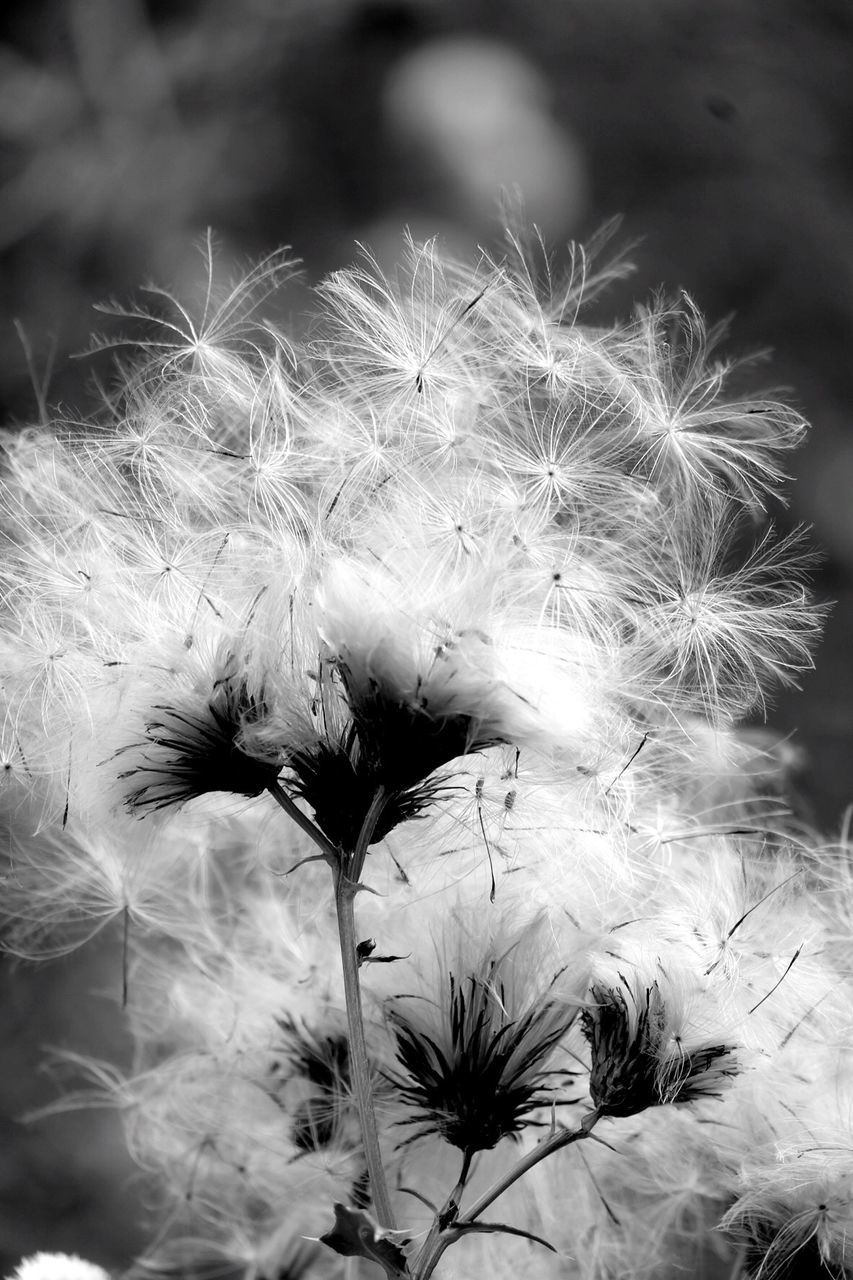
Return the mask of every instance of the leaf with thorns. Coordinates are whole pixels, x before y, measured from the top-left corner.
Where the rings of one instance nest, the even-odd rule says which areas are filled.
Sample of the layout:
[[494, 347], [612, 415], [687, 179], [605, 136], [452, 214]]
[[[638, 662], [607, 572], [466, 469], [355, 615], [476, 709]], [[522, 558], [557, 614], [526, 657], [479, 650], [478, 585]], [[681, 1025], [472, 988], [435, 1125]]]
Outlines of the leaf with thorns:
[[351, 1209], [339, 1202], [334, 1205], [335, 1220], [333, 1228], [320, 1238], [320, 1242], [344, 1257], [362, 1257], [380, 1266], [389, 1280], [405, 1280], [410, 1275], [405, 1254], [372, 1219], [367, 1213], [360, 1209]]

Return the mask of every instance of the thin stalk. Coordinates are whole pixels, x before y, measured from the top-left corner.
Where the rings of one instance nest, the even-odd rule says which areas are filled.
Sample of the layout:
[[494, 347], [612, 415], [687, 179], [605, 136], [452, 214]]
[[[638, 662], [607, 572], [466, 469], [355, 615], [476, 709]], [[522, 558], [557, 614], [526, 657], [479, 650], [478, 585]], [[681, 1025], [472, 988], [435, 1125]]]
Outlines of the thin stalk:
[[380, 1226], [392, 1230], [396, 1227], [382, 1161], [373, 1097], [370, 1063], [367, 1050], [358, 966], [354, 908], [354, 899], [359, 887], [358, 882], [371, 840], [388, 798], [385, 787], [378, 787], [370, 804], [353, 851], [349, 854], [335, 847], [312, 821], [301, 811], [278, 783], [272, 783], [268, 790], [280, 807], [314, 842], [333, 871], [336, 913], [343, 977], [348, 1029], [350, 1068], [375, 1212]]
[[442, 1233], [457, 1220], [460, 1202], [469, 1174], [473, 1155], [472, 1151], [464, 1151], [463, 1162], [458, 1180], [441, 1210], [436, 1214], [431, 1228], [414, 1264], [413, 1273], [414, 1280], [423, 1280], [431, 1274], [449, 1242], [442, 1239]]
[[375, 792], [359, 833], [358, 839], [350, 860], [348, 870], [349, 878], [356, 884], [360, 878], [369, 847], [379, 820], [389, 798], [386, 788], [380, 784]]
[[360, 1122], [374, 1208], [380, 1226], [394, 1231], [395, 1225], [380, 1149], [373, 1097], [371, 1074], [366, 1042], [356, 949], [357, 945], [354, 916], [354, 898], [357, 888], [340, 870], [336, 873], [335, 902], [342, 964], [348, 1028], [351, 1075]]
[[270, 784], [267, 789], [275, 801], [283, 810], [318, 847], [326, 861], [330, 863], [333, 867], [337, 867], [341, 861], [340, 852], [331, 843], [317, 826], [304, 814], [287, 794], [277, 781]]
[[458, 1218], [448, 1225], [446, 1234], [437, 1229], [441, 1214], [436, 1220], [413, 1268], [413, 1280], [429, 1280], [445, 1250], [454, 1242], [453, 1228], [474, 1223], [479, 1216], [512, 1185], [534, 1166], [560, 1149], [589, 1136], [598, 1118], [597, 1113], [593, 1112], [578, 1130], [555, 1133], [541, 1142], [479, 1198], [463, 1218]]
[[439, 1262], [441, 1257], [454, 1241], [436, 1230], [434, 1223], [424, 1246], [415, 1263], [412, 1274], [413, 1280], [429, 1280]]
[[564, 1130], [553, 1134], [543, 1140], [479, 1198], [466, 1214], [463, 1222], [473, 1222], [501, 1195], [521, 1177], [536, 1165], [557, 1151], [589, 1136], [598, 1118], [597, 1113], [593, 1112], [587, 1122], [582, 1122], [581, 1127], [573, 1131]]

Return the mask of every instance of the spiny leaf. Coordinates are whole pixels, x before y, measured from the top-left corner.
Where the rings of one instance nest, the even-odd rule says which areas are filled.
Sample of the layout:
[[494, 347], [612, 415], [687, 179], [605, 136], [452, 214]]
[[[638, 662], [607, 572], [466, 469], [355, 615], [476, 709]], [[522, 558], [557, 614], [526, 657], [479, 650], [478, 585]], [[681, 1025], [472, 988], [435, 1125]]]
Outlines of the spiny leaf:
[[331, 1231], [320, 1237], [320, 1241], [341, 1255], [347, 1257], [363, 1257], [381, 1266], [389, 1280], [407, 1280], [410, 1274], [404, 1253], [364, 1211], [350, 1208], [339, 1202], [334, 1204], [335, 1222]]

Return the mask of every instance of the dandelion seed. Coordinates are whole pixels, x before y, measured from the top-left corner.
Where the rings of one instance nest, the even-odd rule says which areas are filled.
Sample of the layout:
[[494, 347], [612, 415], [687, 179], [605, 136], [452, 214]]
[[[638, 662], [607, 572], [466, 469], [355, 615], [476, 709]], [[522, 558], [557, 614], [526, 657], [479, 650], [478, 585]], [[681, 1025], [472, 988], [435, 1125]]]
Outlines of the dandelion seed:
[[[853, 1224], [850, 1199], [853, 1180], [850, 1146], [812, 1145], [787, 1148], [777, 1144], [775, 1153], [753, 1153], [741, 1177], [742, 1193], [724, 1216], [720, 1226], [744, 1247], [747, 1273], [753, 1280], [783, 1280], [800, 1274], [843, 1278], [847, 1273], [848, 1240]], [[759, 1163], [759, 1155], [770, 1156], [770, 1163]]]
[[763, 691], [772, 679], [788, 685], [811, 664], [810, 647], [820, 625], [821, 611], [804, 609], [805, 598], [801, 580], [803, 561], [797, 556], [797, 538], [774, 544], [766, 535], [747, 558], [730, 571], [726, 567], [733, 530], [722, 527], [722, 510], [710, 508], [702, 531], [691, 522], [676, 521], [662, 536], [658, 566], [644, 584], [642, 571], [635, 576], [637, 599], [647, 599], [648, 606], [636, 609], [637, 656], [640, 663], [650, 660], [644, 677], [654, 680], [653, 667], [657, 664], [661, 701], [672, 707], [700, 711], [713, 720], [726, 719], [761, 703]]
[[804, 421], [792, 410], [769, 402], [723, 403], [719, 396], [729, 370], [723, 362], [710, 363], [709, 355], [722, 336], [722, 327], [707, 332], [695, 304], [685, 294], [680, 305], [659, 304], [641, 312], [636, 331], [637, 347], [629, 341], [625, 350], [639, 377], [631, 385], [638, 441], [645, 449], [638, 463], [646, 472], [689, 499], [714, 490], [761, 507], [766, 492], [774, 489], [783, 475], [775, 455], [793, 448], [802, 440]]
[[359, 397], [369, 388], [369, 398], [390, 408], [404, 408], [409, 412], [417, 412], [417, 402], [444, 399], [469, 390], [478, 362], [478, 345], [470, 336], [469, 318], [486, 291], [482, 286], [471, 294], [470, 271], [458, 271], [440, 258], [434, 241], [418, 246], [410, 240], [398, 283], [385, 279], [373, 258], [365, 254], [365, 266], [334, 273], [321, 287], [332, 329], [331, 336], [318, 345], [345, 387], [357, 388]]

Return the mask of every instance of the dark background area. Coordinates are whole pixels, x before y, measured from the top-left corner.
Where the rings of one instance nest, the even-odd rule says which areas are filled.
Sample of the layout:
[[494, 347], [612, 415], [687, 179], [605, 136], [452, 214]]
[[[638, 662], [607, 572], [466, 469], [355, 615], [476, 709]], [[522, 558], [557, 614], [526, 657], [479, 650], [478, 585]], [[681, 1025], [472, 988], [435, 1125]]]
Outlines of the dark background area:
[[[100, 358], [76, 359], [110, 322], [92, 308], [151, 279], [191, 298], [202, 282], [201, 236], [214, 228], [223, 276], [285, 242], [303, 258], [306, 284], [351, 261], [358, 239], [391, 268], [407, 224], [417, 237], [438, 234], [459, 254], [500, 246], [499, 192], [516, 184], [559, 261], [570, 239], [584, 239], [612, 215], [623, 215], [620, 239], [635, 241], [636, 275], [597, 303], [598, 319], [620, 318], [657, 286], [688, 290], [711, 321], [731, 317], [728, 353], [771, 352], [740, 377], [750, 389], [780, 388], [814, 423], [809, 442], [794, 459], [789, 507], [776, 513], [782, 524], [811, 523], [822, 557], [815, 579], [818, 595], [837, 601], [804, 691], [777, 696], [768, 721], [803, 750], [797, 802], [832, 839], [853, 796], [853, 298], [853, 7], [846, 0], [238, 0], [7, 0], [0, 51], [0, 402], [7, 425], [35, 418], [34, 382], [50, 371], [47, 397], [73, 416], [87, 412]], [[97, 962], [88, 955], [39, 973], [4, 968], [2, 989], [9, 1029], [0, 1067], [7, 1119], [0, 1128], [0, 1266], [35, 1248], [74, 1248], [116, 1266], [141, 1245], [125, 1183], [131, 1173], [110, 1118], [85, 1114], [24, 1127], [19, 1116], [52, 1092], [37, 1070], [43, 1043], [121, 1055], [113, 995], [97, 1004], [76, 994], [98, 980], [109, 990], [109, 939]], [[273, 318], [297, 326], [308, 301], [304, 284], [286, 291]]]

